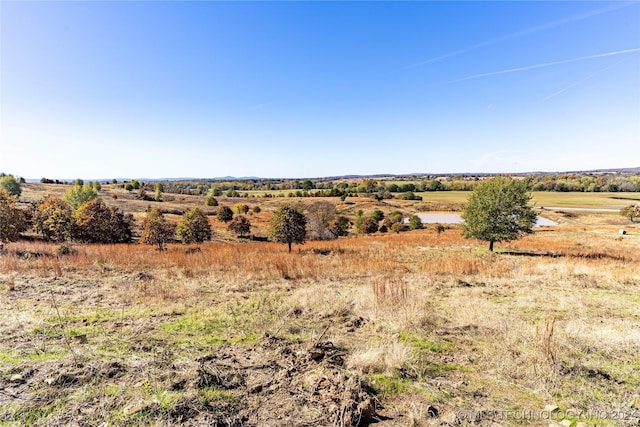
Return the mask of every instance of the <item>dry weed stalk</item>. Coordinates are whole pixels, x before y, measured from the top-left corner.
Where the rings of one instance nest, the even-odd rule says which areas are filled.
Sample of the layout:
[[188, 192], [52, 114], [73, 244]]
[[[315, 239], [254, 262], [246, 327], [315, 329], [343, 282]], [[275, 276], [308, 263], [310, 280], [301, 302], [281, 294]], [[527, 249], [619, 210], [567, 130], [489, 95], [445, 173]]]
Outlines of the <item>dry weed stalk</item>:
[[406, 282], [402, 277], [390, 277], [376, 277], [372, 282], [372, 287], [376, 303], [380, 305], [387, 302], [394, 303], [402, 302], [406, 301], [408, 292]]
[[544, 331], [541, 331], [540, 325], [536, 323], [536, 342], [539, 344], [542, 354], [549, 366], [556, 366], [557, 360], [557, 347], [554, 340], [555, 323], [557, 318], [555, 315], [549, 316], [545, 319], [545, 326]]

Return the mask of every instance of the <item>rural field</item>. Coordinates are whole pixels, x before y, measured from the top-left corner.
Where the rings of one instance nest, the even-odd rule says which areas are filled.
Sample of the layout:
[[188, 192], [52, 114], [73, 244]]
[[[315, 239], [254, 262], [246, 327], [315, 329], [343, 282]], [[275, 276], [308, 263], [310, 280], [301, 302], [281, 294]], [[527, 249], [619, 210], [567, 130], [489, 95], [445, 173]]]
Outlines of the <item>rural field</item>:
[[[32, 239], [5, 244], [0, 261], [0, 425], [154, 426], [436, 426], [558, 425], [575, 426], [631, 426], [640, 424], [640, 226], [615, 212], [564, 208], [618, 209], [640, 200], [640, 193], [533, 193], [539, 214], [559, 225], [536, 228], [532, 234], [509, 243], [497, 243], [495, 254], [488, 251], [486, 242], [465, 239], [457, 226], [361, 235], [295, 245], [289, 254], [285, 244], [238, 238], [213, 216], [217, 208], [204, 206], [204, 196], [172, 195], [162, 202], [145, 201], [119, 187], [104, 184], [98, 195], [107, 203], [142, 220], [148, 207], [160, 207], [172, 222], [194, 205], [203, 208], [213, 228], [213, 241], [187, 245], [172, 242], [163, 252], [142, 244], [58, 244]], [[334, 204], [338, 213], [352, 219], [357, 210], [414, 213], [430, 211], [459, 211], [469, 192], [429, 192], [422, 201], [321, 198]], [[265, 237], [271, 215], [283, 203], [307, 206], [314, 198], [217, 198], [222, 206], [244, 203], [262, 209], [248, 213], [254, 236]], [[37, 201], [48, 195], [62, 196], [68, 185], [24, 184], [20, 201]]]

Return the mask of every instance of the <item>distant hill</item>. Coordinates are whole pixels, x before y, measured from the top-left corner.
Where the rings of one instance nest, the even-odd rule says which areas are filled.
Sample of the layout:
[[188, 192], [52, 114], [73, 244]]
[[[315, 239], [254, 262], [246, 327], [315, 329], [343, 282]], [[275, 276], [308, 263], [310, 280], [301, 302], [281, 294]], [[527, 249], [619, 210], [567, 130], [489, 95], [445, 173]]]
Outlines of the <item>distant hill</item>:
[[[268, 178], [253, 176], [240, 176], [242, 177], [229, 176], [205, 178], [187, 177], [163, 178], [116, 178], [118, 182], [129, 181], [135, 179], [139, 181], [148, 182], [189, 181], [237, 181], [260, 180], [292, 180], [296, 179], [301, 180], [308, 179], [316, 181], [328, 181], [362, 179], [414, 179], [420, 177], [450, 177], [473, 176], [493, 176], [503, 174], [498, 173], [462, 172], [460, 173], [419, 173], [397, 174], [346, 175], [317, 177], [295, 178]], [[630, 167], [628, 168], [608, 168], [589, 170], [549, 171], [538, 171], [515, 173], [507, 173], [507, 175], [520, 176], [561, 175], [571, 174], [572, 175], [590, 175], [607, 174], [630, 175], [640, 174], [640, 167]], [[86, 181], [98, 181], [103, 182], [112, 180], [112, 178], [104, 179], [88, 179], [82, 178]], [[28, 182], [40, 182], [40, 179], [31, 179], [24, 179]], [[64, 182], [73, 182], [75, 178], [71, 179], [58, 179]]]

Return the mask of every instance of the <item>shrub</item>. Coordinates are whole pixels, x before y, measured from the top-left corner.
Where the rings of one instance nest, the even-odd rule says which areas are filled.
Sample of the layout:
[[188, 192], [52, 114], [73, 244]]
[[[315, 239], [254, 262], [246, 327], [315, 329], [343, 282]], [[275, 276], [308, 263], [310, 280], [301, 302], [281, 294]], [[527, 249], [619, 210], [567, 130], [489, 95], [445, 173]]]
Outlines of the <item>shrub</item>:
[[409, 219], [409, 229], [412, 230], [416, 230], [421, 229], [423, 228], [423, 224], [419, 216], [415, 215], [412, 215]]
[[211, 240], [212, 235], [211, 226], [206, 216], [201, 209], [194, 207], [183, 215], [176, 229], [176, 237], [184, 243], [196, 243]]
[[232, 220], [233, 218], [233, 212], [229, 207], [225, 206], [221, 206], [218, 210], [217, 213], [217, 219], [223, 222], [226, 223]]
[[8, 242], [18, 240], [20, 231], [23, 227], [23, 217], [20, 211], [16, 206], [16, 196], [11, 194], [4, 188], [0, 188], [0, 242]]
[[252, 211], [255, 213], [260, 213], [261, 211], [261, 210], [260, 206], [257, 205], [253, 207]]
[[229, 223], [228, 228], [231, 231], [241, 236], [249, 234], [251, 226], [250, 221], [244, 216], [240, 215], [237, 216]]
[[329, 231], [336, 237], [344, 236], [348, 235], [349, 222], [348, 218], [342, 216], [338, 216], [330, 223], [329, 227]]
[[35, 231], [42, 234], [45, 240], [58, 241], [65, 241], [71, 237], [73, 223], [72, 210], [69, 204], [65, 201], [61, 199], [53, 197], [49, 197], [37, 206], [34, 216], [33, 222]]
[[403, 213], [397, 210], [393, 211], [388, 215], [388, 218], [391, 222], [391, 224], [396, 223], [402, 223], [404, 215], [403, 214]]
[[358, 230], [360, 233], [367, 234], [375, 233], [378, 229], [378, 223], [375, 219], [371, 217], [367, 217], [362, 221], [360, 225]]
[[404, 224], [400, 223], [393, 223], [391, 226], [391, 231], [398, 233], [405, 231], [406, 228]]
[[96, 200], [92, 200], [81, 205], [73, 214], [73, 218], [74, 222], [72, 232], [74, 238], [81, 241], [93, 243], [109, 243], [110, 235], [110, 220], [111, 216], [109, 208], [100, 201]]
[[238, 214], [246, 214], [249, 210], [249, 206], [245, 204], [235, 204], [233, 208], [234, 212]]
[[6, 175], [1, 177], [0, 178], [0, 189], [4, 189], [11, 195], [20, 196], [22, 191], [20, 183], [11, 175]]
[[411, 191], [407, 191], [399, 196], [400, 199], [405, 200], [422, 200], [422, 197], [418, 196], [417, 196]]
[[95, 199], [84, 204], [74, 212], [73, 217], [74, 221], [73, 232], [73, 236], [77, 239], [85, 242], [94, 243], [129, 243], [132, 239], [133, 216], [130, 214], [124, 214], [114, 207], [109, 208], [101, 201]]
[[218, 202], [216, 198], [212, 195], [208, 195], [205, 200], [205, 205], [208, 206], [218, 206], [219, 203]]
[[384, 213], [380, 210], [379, 209], [375, 209], [372, 213], [371, 216], [374, 220], [378, 222], [383, 220], [385, 217]]

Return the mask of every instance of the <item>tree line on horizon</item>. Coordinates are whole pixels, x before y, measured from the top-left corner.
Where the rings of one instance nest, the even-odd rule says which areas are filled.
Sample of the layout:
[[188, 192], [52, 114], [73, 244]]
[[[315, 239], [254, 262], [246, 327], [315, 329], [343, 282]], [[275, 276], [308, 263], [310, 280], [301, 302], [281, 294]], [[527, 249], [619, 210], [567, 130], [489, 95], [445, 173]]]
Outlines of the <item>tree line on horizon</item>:
[[[364, 194], [376, 198], [404, 198], [412, 199], [412, 193], [439, 191], [473, 191], [487, 177], [478, 175], [464, 175], [462, 176], [432, 177], [409, 179], [405, 178], [392, 181], [386, 179], [370, 178], [346, 180], [328, 180], [324, 178], [310, 179], [263, 179], [221, 180], [170, 180], [161, 182], [164, 193], [189, 194], [234, 197], [246, 197], [248, 191], [262, 191], [264, 197], [346, 197]], [[636, 174], [592, 173], [582, 174], [559, 174], [533, 175], [523, 178], [528, 184], [529, 189], [533, 191], [574, 192], [640, 192], [640, 175]], [[135, 180], [118, 182], [116, 179], [102, 182], [106, 184], [118, 185], [129, 191], [142, 189], [151, 192], [158, 182], [145, 183]], [[62, 181], [42, 178], [41, 183], [69, 184]]]

